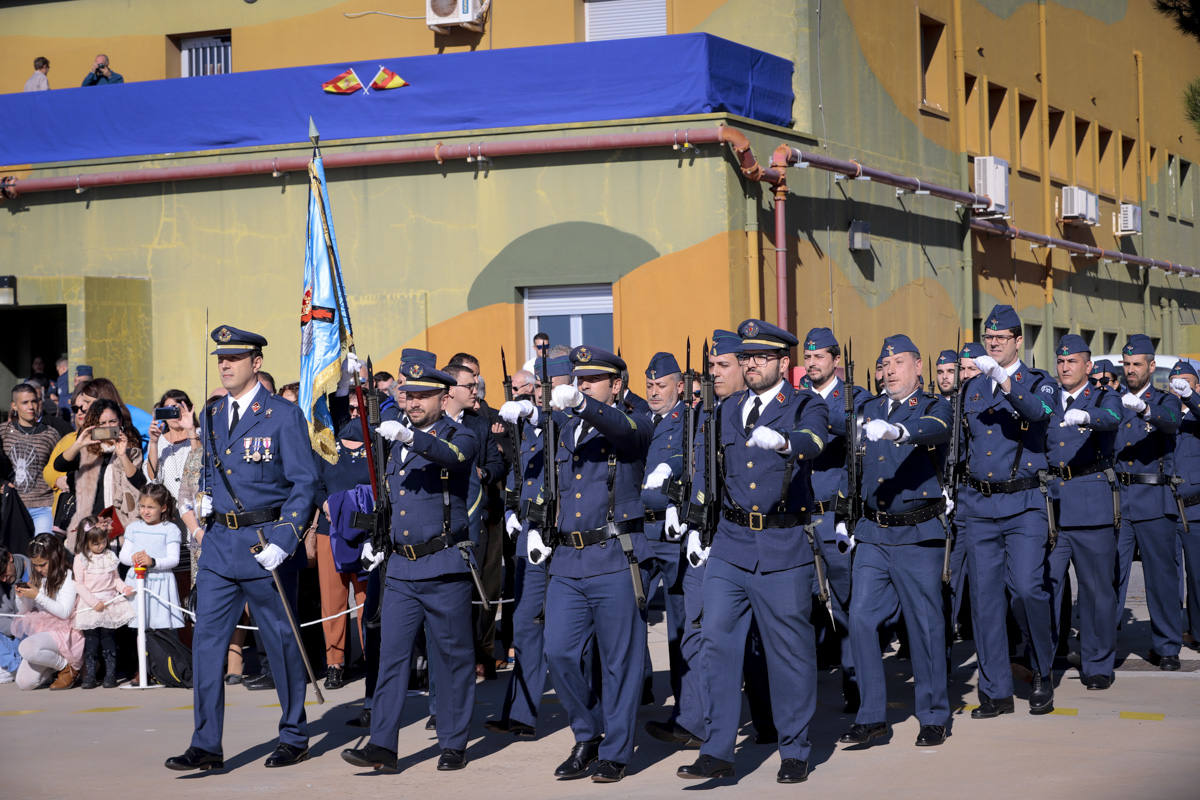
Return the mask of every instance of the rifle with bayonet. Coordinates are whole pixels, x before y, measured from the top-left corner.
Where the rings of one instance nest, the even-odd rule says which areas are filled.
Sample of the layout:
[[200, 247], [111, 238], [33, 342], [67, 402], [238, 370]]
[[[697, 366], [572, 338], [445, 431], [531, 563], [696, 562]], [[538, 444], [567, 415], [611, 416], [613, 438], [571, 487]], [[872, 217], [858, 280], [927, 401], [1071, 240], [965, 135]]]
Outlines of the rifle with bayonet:
[[[961, 475], [961, 451], [964, 405], [963, 400], [964, 388], [961, 381], [960, 368], [961, 360], [957, 356], [961, 348], [961, 334], [956, 347], [956, 358], [954, 370], [954, 392], [952, 398], [952, 426], [949, 451], [944, 463], [942, 479], [942, 485], [952, 508], [957, 501], [957, 490]], [[953, 531], [952, 526], [947, 519], [944, 523], [946, 528], [942, 577], [943, 582], [949, 586], [951, 580], [951, 552], [953, 544]]]
[[[559, 492], [556, 455], [558, 438], [557, 425], [551, 404], [552, 386], [548, 371], [548, 359], [544, 350], [540, 357], [540, 379], [538, 391], [543, 405], [538, 411], [541, 423], [542, 461], [543, 482], [542, 489], [535, 501], [528, 502], [525, 516], [530, 530], [539, 530], [544, 543], [552, 550], [546, 561], [547, 568], [558, 538], [557, 527]], [[544, 624], [545, 616], [545, 596], [544, 592], [542, 606], [535, 618], [535, 623]]]
[[842, 505], [840, 517], [845, 524], [848, 532], [853, 535], [855, 527], [862, 516], [862, 507], [860, 483], [861, 474], [860, 429], [854, 395], [854, 372], [855, 364], [852, 351], [852, 340], [848, 340], [845, 353], [845, 386], [844, 398], [847, 494]]
[[689, 337], [686, 343], [686, 358], [683, 379], [684, 384], [685, 420], [682, 443], [683, 471], [679, 479], [668, 483], [666, 493], [669, 501], [679, 509], [683, 509], [691, 495], [695, 468], [695, 436], [696, 410], [693, 395], [699, 377], [691, 365], [691, 346]]
[[[520, 460], [520, 438], [519, 423], [505, 423], [506, 431], [510, 439], [510, 447], [513, 460], [511, 469], [513, 480], [512, 488], [505, 487], [504, 508], [509, 511], [518, 512], [521, 489]], [[501, 347], [502, 372], [505, 398], [506, 402], [514, 401], [514, 394], [512, 380], [507, 368], [505, 350]]]
[[705, 479], [701, 491], [690, 493], [685, 517], [689, 528], [699, 531], [701, 547], [711, 547], [717, 526], [720, 507], [718, 472], [719, 434], [717, 430], [717, 413], [714, 381], [708, 358], [709, 347], [706, 339], [702, 372], [700, 377], [702, 422], [701, 427], [704, 445]]

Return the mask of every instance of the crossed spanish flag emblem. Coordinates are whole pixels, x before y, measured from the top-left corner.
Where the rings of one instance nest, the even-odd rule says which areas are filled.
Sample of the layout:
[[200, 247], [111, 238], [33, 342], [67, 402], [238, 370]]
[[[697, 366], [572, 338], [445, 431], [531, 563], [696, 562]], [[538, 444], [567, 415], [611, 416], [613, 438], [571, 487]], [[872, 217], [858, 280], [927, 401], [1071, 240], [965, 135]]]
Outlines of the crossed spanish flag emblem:
[[[352, 67], [332, 79], [323, 83], [322, 87], [325, 92], [336, 94], [352, 94], [365, 87]], [[378, 71], [369, 85], [370, 89], [382, 90], [400, 88], [410, 84], [397, 74], [381, 65]]]

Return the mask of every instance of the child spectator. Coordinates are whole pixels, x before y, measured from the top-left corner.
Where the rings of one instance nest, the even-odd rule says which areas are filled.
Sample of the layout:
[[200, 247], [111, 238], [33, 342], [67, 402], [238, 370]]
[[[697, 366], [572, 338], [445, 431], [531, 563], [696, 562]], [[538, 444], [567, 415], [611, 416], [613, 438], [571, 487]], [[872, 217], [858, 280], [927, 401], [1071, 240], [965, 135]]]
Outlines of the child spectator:
[[12, 625], [15, 620], [13, 615], [17, 614], [17, 584], [29, 581], [32, 570], [28, 556], [10, 552], [8, 548], [0, 544], [0, 684], [12, 682], [21, 660], [18, 650], [18, 641], [12, 634]]
[[[146, 602], [145, 615], [147, 629], [184, 627], [183, 614], [176, 609], [180, 604], [178, 588], [173, 572], [180, 559], [181, 534], [179, 528], [171, 520], [174, 515], [174, 503], [170, 492], [161, 484], [148, 484], [142, 491], [137, 505], [139, 518], [124, 529], [124, 540], [119, 556], [121, 563], [134, 567], [143, 566], [147, 568], [145, 591]], [[136, 614], [129, 626], [137, 627]]]
[[72, 625], [76, 600], [76, 588], [70, 572], [70, 556], [59, 536], [52, 534], [39, 534], [30, 542], [29, 555], [32, 569], [28, 582], [18, 583], [16, 588], [18, 613], [24, 615], [15, 619], [12, 629], [14, 636], [25, 636], [18, 649], [23, 660], [16, 674], [16, 684], [21, 689], [36, 689], [48, 684], [52, 690], [68, 689], [74, 685], [82, 660], [84, 640], [82, 634]]
[[117, 684], [117, 649], [114, 630], [128, 623], [135, 615], [133, 605], [125, 598], [134, 592], [119, 578], [117, 556], [109, 547], [110, 521], [91, 515], [82, 521], [77, 536], [77, 554], [74, 560], [73, 571], [78, 601], [73, 625], [83, 633], [85, 640], [81, 689], [93, 689], [98, 685], [99, 661], [102, 653], [104, 664], [103, 687], [115, 688]]

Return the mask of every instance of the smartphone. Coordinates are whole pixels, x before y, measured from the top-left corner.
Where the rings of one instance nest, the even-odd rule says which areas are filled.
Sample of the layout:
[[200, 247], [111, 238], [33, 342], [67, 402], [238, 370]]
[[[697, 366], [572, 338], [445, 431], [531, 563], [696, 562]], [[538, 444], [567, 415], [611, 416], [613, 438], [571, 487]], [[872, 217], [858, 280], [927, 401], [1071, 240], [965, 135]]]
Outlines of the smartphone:
[[29, 583], [24, 581], [16, 583], [16, 588], [26, 589], [30, 588]]
[[92, 429], [91, 434], [92, 441], [101, 441], [118, 439], [121, 434], [120, 428], [112, 426], [100, 426]]
[[167, 406], [154, 409], [154, 420], [158, 421], [176, 419], [180, 419], [181, 415], [181, 411], [179, 406]]

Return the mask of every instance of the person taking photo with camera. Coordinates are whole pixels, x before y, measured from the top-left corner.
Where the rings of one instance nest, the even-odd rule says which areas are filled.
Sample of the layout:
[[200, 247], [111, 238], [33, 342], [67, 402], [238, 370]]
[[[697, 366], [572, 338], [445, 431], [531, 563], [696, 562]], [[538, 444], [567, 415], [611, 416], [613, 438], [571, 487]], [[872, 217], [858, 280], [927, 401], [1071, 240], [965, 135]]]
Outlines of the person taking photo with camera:
[[100, 54], [95, 57], [92, 71], [87, 74], [80, 85], [84, 87], [109, 84], [119, 84], [124, 82], [123, 76], [110, 68], [108, 55]]

